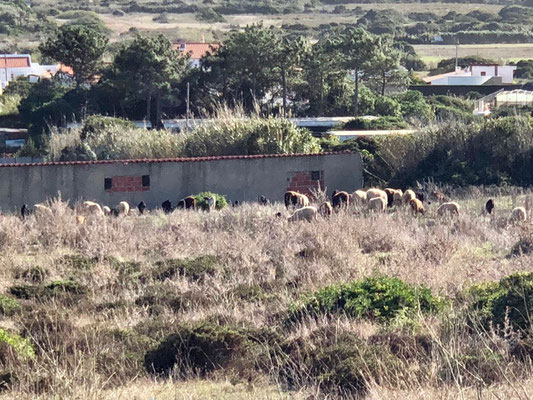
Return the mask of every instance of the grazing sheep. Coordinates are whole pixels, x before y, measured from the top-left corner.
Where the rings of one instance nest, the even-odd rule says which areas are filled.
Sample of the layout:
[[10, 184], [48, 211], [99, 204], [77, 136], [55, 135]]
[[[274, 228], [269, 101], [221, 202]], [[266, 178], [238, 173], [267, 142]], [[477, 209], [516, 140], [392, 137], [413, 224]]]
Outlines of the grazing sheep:
[[86, 217], [81, 215], [77, 215], [76, 217], [76, 221], [78, 225], [81, 225], [85, 223]]
[[23, 204], [23, 206], [21, 208], [21, 217], [24, 219], [32, 214], [32, 212], [30, 208], [29, 208], [27, 204]]
[[338, 208], [342, 207], [346, 208], [349, 204], [350, 196], [347, 192], [343, 191], [339, 191], [335, 190], [332, 195], [332, 205], [334, 208]]
[[419, 191], [415, 192], [416, 199], [420, 200], [418, 201], [424, 202], [425, 200], [425, 194], [421, 192], [417, 192]]
[[172, 212], [173, 210], [171, 202], [168, 199], [161, 204], [161, 206], [165, 214], [173, 213]]
[[402, 203], [402, 199], [403, 193], [401, 189], [386, 188], [384, 190], [387, 195], [387, 205], [389, 208], [395, 206], [400, 206]]
[[434, 199], [440, 203], [447, 202], [448, 200], [448, 199], [444, 193], [438, 189], [434, 189], [432, 192], [432, 195]]
[[511, 220], [517, 222], [525, 222], [527, 219], [527, 212], [525, 208], [523, 207], [516, 207], [512, 210], [511, 215]]
[[177, 208], [184, 209], [190, 209], [195, 210], [197, 206], [196, 198], [193, 196], [188, 196], [178, 202], [177, 207]]
[[416, 195], [414, 191], [410, 189], [407, 189], [403, 194], [402, 199], [405, 205], [410, 204], [410, 201], [414, 199], [416, 199]]
[[373, 197], [375, 198], [371, 198], [368, 202], [368, 206], [369, 210], [373, 211], [382, 212], [386, 211], [387, 204], [387, 200], [382, 197]]
[[438, 207], [437, 212], [438, 216], [441, 216], [445, 214], [454, 214], [459, 215], [459, 211], [460, 209], [459, 205], [455, 202], [445, 202]]
[[289, 206], [304, 208], [302, 207], [307, 207], [309, 204], [309, 200], [307, 196], [303, 194], [293, 191], [287, 191], [284, 197], [286, 209], [287, 208], [291, 207]]
[[317, 219], [318, 210], [314, 207], [312, 206], [308, 206], [295, 210], [295, 212], [288, 218], [288, 222], [293, 222], [303, 220], [307, 220], [305, 221], [311, 222]]
[[83, 203], [83, 207], [86, 213], [91, 215], [100, 216], [104, 216], [104, 212], [99, 204], [92, 201], [84, 201]]
[[258, 195], [258, 200], [259, 204], [265, 206], [269, 204], [270, 202], [264, 195], [260, 195], [259, 197]]
[[144, 201], [142, 201], [138, 204], [137, 208], [141, 216], [142, 215], [143, 215], [145, 210], [147, 207]]
[[374, 189], [371, 189], [367, 190], [366, 194], [367, 202], [369, 202], [374, 198], [382, 198], [386, 206], [388, 200], [386, 192], [380, 189], [372, 188]]
[[489, 199], [486, 203], [485, 206], [485, 210], [488, 214], [492, 214], [492, 212], [495, 206], [494, 201], [493, 199]]
[[415, 199], [410, 200], [409, 204], [411, 209], [415, 215], [418, 214], [422, 214], [422, 216], [425, 212], [425, 210], [422, 201], [419, 201], [421, 200], [415, 198]]
[[233, 207], [238, 207], [240, 205], [239, 201], [235, 200], [233, 204]]
[[319, 212], [322, 216], [327, 217], [331, 216], [332, 215], [332, 211], [333, 209], [331, 203], [328, 201], [326, 201], [322, 203], [319, 208]]
[[106, 206], [105, 205], [102, 209], [104, 213], [104, 215], [109, 216], [112, 214], [112, 211], [110, 207]]
[[205, 199], [207, 202], [208, 207], [208, 211], [211, 212], [215, 210], [216, 209], [216, 205], [217, 201], [215, 196], [210, 196], [212, 197], [206, 197]]
[[116, 208], [117, 211], [119, 216], [126, 216], [129, 214], [130, 208], [129, 204], [125, 201], [121, 201]]
[[360, 205], [367, 204], [367, 194], [365, 191], [361, 190], [357, 190], [351, 194], [351, 203], [354, 204]]

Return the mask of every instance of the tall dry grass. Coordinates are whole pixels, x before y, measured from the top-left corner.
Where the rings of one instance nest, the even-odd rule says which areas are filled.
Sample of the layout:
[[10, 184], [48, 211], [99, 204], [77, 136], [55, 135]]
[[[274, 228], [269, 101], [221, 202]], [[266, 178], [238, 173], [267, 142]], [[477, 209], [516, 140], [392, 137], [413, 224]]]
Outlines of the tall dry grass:
[[[143, 354], [182, 324], [209, 320], [231, 325], [276, 328], [286, 339], [314, 346], [329, 345], [348, 335], [366, 341], [383, 341], [383, 335], [418, 335], [432, 342], [431, 353], [404, 361], [409, 368], [392, 369], [387, 365], [380, 365], [381, 376], [370, 375], [368, 398], [452, 398], [457, 395], [473, 399], [478, 392], [490, 394], [518, 393], [517, 399], [531, 395], [531, 369], [528, 363], [518, 363], [509, 354], [509, 343], [485, 329], [468, 330], [461, 309], [453, 307], [444, 317], [423, 314], [408, 320], [398, 319], [389, 327], [370, 320], [354, 320], [341, 315], [306, 319], [288, 328], [283, 323], [288, 307], [305, 294], [329, 285], [378, 274], [392, 275], [412, 284], [426, 284], [436, 293], [452, 298], [471, 283], [497, 280], [513, 272], [531, 269], [532, 253], [508, 258], [510, 250], [525, 230], [533, 230], [529, 221], [524, 227], [508, 222], [511, 206], [524, 203], [527, 192], [514, 188], [496, 199], [496, 216], [480, 215], [487, 194], [476, 190], [452, 195], [460, 201], [463, 211], [457, 219], [437, 219], [436, 204], [430, 204], [425, 217], [413, 217], [409, 211], [401, 209], [387, 214], [371, 214], [363, 209], [350, 209], [313, 223], [290, 223], [273, 215], [279, 211], [288, 214], [280, 204], [264, 207], [252, 203], [211, 213], [177, 211], [170, 215], [155, 211], [148, 215], [105, 219], [88, 219], [84, 225], [77, 225], [74, 211], [61, 201], [52, 201], [53, 216], [32, 216], [26, 220], [8, 214], [0, 219], [0, 292], [8, 296], [14, 285], [42, 286], [55, 281], [73, 281], [87, 292], [19, 300], [22, 310], [2, 317], [0, 327], [32, 339], [36, 354], [35, 359], [23, 359], [12, 352], [1, 351], [1, 370], [15, 374], [2, 398], [70, 399], [153, 398], [273, 398], [323, 396], [304, 359], [272, 360], [270, 371], [249, 376], [247, 380], [232, 371], [218, 371], [205, 377], [173, 381], [155, 379], [142, 368]], [[180, 275], [161, 280], [154, 276], [157, 260], [193, 258], [208, 255], [218, 257], [214, 272], [193, 280]], [[303, 386], [288, 386], [278, 371], [281, 360], [289, 364]], [[65, 255], [78, 255], [88, 262], [73, 261]], [[238, 385], [227, 389], [227, 381]], [[43, 275], [31, 273], [37, 268]], [[477, 360], [474, 366], [468, 360]]]

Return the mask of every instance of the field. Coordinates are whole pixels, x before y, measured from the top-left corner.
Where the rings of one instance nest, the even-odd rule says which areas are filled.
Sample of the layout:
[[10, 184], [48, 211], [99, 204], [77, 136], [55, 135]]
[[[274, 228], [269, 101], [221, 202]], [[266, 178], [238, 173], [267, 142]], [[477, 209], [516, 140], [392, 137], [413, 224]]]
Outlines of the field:
[[[169, 216], [157, 211], [148, 215], [103, 219], [91, 216], [81, 225], [76, 222], [75, 212], [57, 200], [51, 204], [53, 215], [34, 215], [25, 220], [7, 214], [0, 219], [0, 255], [3, 265], [0, 275], [0, 345], [1, 379], [8, 383], [0, 399], [212, 399], [307, 399], [329, 393], [331, 399], [339, 396], [310, 362], [325, 355], [320, 351], [348, 339], [359, 341], [361, 351], [380, 348], [378, 365], [367, 364], [362, 371], [342, 379], [355, 379], [363, 372], [364, 381], [356, 388], [370, 399], [478, 398], [529, 398], [533, 393], [530, 363], [515, 357], [509, 337], [477, 327], [468, 328], [467, 312], [454, 300], [472, 284], [498, 280], [516, 271], [530, 271], [533, 254], [526, 246], [523, 253], [515, 251], [518, 240], [533, 240], [531, 221], [519, 225], [509, 221], [511, 207], [527, 203], [523, 189], [474, 188], [446, 193], [461, 204], [461, 216], [443, 219], [436, 216], [437, 203], [426, 204], [426, 215], [416, 217], [403, 207], [383, 214], [371, 214], [362, 206], [336, 213], [328, 219], [290, 224], [275, 212], [289, 213], [278, 203], [272, 206], [249, 204], [210, 213], [177, 210]], [[309, 314], [291, 323], [290, 310], [302, 302], [304, 296], [327, 286], [378, 276], [396, 277], [410, 285], [425, 285], [446, 304], [441, 313], [405, 312], [384, 323], [380, 318], [332, 312], [314, 316]], [[212, 351], [214, 365], [204, 371], [205, 364], [183, 364], [168, 376], [152, 376], [143, 366], [144, 356], [167, 336], [200, 326], [208, 331], [197, 339], [205, 352]], [[434, 350], [409, 356], [389, 353], [386, 337], [423, 340]], [[482, 215], [483, 204], [490, 195], [497, 201], [494, 216]], [[257, 340], [241, 346], [243, 331]], [[236, 340], [229, 348], [223, 346], [225, 334]], [[293, 349], [309, 344], [308, 356]], [[335, 375], [335, 364], [325, 366]]]
[[[460, 45], [458, 51], [458, 57], [479, 56], [504, 62], [515, 61], [529, 59], [533, 59], [533, 43], [525, 43], [523, 44], [491, 44], [469, 45]], [[445, 59], [455, 58], [456, 54], [456, 47], [452, 45], [414, 45], [417, 54], [427, 63], [436, 65], [440, 60]]]

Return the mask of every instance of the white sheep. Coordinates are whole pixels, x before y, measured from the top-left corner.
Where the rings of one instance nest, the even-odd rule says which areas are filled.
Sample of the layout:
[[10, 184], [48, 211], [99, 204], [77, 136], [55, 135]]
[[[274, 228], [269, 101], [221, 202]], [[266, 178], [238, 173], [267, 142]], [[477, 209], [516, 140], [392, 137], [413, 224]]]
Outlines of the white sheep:
[[109, 206], [106, 206], [102, 207], [102, 208], [104, 215], [109, 216], [111, 215], [111, 210]]
[[100, 205], [99, 204], [92, 201], [84, 201], [83, 204], [83, 208], [85, 212], [85, 213], [98, 216], [103, 216], [104, 214]]
[[527, 220], [527, 212], [525, 208], [523, 207], [516, 207], [512, 210], [511, 215], [511, 220], [517, 222], [523, 222]]
[[414, 191], [410, 189], [408, 189], [403, 193], [402, 200], [405, 205], [409, 204], [411, 200], [416, 199], [416, 195]]
[[351, 204], [358, 205], [362, 205], [367, 203], [367, 193], [363, 190], [357, 190], [351, 194]]
[[368, 202], [368, 206], [369, 210], [374, 211], [383, 212], [386, 210], [387, 206], [387, 200], [382, 197], [373, 197], [375, 198], [371, 198]]
[[293, 222], [303, 220], [307, 220], [305, 221], [311, 222], [317, 219], [318, 211], [316, 207], [311, 206], [307, 206], [296, 210], [295, 211], [288, 219], [288, 222]]
[[130, 209], [130, 208], [129, 204], [125, 201], [121, 201], [118, 205], [116, 209], [118, 213], [118, 215], [126, 216], [129, 215]]
[[367, 190], [366, 194], [367, 202], [375, 198], [382, 198], [384, 201], [386, 206], [388, 201], [387, 194], [384, 190], [373, 188], [368, 190]]
[[438, 216], [442, 216], [445, 214], [454, 214], [459, 215], [459, 211], [460, 209], [459, 205], [455, 202], [445, 202], [438, 207], [437, 212]]

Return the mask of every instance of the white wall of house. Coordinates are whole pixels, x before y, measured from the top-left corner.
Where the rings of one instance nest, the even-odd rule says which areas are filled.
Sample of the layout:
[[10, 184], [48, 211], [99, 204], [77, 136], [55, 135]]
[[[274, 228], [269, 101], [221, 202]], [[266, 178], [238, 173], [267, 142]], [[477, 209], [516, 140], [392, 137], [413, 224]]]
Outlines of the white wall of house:
[[479, 65], [471, 66], [471, 70], [472, 76], [494, 76], [502, 78], [502, 83], [507, 84], [512, 84], [514, 79], [514, 71], [516, 70], [516, 66]]
[[492, 77], [488, 76], [476, 76], [461, 75], [457, 76], [448, 76], [438, 79], [432, 81], [431, 84], [434, 85], [451, 85], [455, 86], [460, 85], [482, 85], [486, 82]]
[[[40, 65], [39, 63], [35, 63], [31, 62], [31, 55], [5, 55], [8, 57], [13, 57], [28, 58], [30, 61], [30, 67], [16, 67], [0, 68], [0, 86], [2, 90], [7, 86], [9, 82], [16, 79], [21, 76], [30, 77], [31, 81], [35, 83], [36, 78], [48, 72], [53, 75], [58, 71], [58, 65]], [[4, 56], [0, 55], [0, 59]]]

